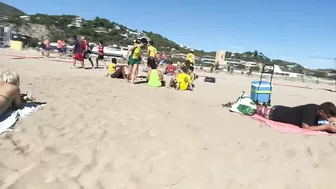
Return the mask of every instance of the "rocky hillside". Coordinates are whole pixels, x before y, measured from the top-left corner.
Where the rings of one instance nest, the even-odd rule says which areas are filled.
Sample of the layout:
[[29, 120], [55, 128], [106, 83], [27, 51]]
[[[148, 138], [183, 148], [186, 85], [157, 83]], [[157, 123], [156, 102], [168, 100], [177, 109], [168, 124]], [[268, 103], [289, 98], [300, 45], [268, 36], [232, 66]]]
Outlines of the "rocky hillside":
[[2, 2], [0, 2], [0, 15], [3, 16], [21, 15], [22, 15], [26, 14], [22, 11], [16, 8], [6, 4]]

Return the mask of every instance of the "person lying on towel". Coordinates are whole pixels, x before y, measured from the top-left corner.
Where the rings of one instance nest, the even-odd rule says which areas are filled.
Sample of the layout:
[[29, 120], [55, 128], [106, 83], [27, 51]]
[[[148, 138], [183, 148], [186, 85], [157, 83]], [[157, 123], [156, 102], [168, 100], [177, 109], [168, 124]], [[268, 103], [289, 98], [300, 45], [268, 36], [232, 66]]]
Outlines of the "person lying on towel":
[[[256, 114], [263, 117], [275, 121], [295, 125], [300, 127], [306, 129], [317, 131], [325, 131], [329, 132], [336, 133], [336, 125], [332, 124], [336, 121], [336, 108], [334, 104], [330, 102], [325, 102], [320, 105], [314, 104], [309, 104], [293, 107], [281, 106], [277, 105], [270, 108], [262, 105], [257, 105]], [[318, 124], [319, 120], [324, 120], [328, 121], [325, 124], [321, 125]]]
[[19, 76], [16, 72], [12, 70], [7, 70], [9, 71], [6, 71], [1, 74], [0, 89], [0, 115], [2, 115], [8, 108], [12, 107], [16, 109], [20, 109], [23, 104], [24, 103], [28, 101], [32, 101], [36, 100], [30, 95], [20, 93], [20, 87], [19, 89], [20, 84], [20, 80]]

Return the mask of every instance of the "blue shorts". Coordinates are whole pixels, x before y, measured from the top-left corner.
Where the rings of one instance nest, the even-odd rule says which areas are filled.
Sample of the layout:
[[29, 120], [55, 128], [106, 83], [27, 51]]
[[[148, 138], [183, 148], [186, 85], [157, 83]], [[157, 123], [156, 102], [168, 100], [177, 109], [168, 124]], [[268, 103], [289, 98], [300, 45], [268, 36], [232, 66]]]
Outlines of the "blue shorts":
[[67, 48], [63, 48], [62, 51], [64, 53], [68, 52], [67, 51]]
[[61, 48], [57, 48], [58, 52], [61, 53], [63, 52], [63, 49]]
[[50, 51], [50, 47], [45, 47], [44, 50], [46, 51]]
[[168, 62], [168, 60], [166, 59], [162, 61], [164, 62], [162, 63], [167, 64]]

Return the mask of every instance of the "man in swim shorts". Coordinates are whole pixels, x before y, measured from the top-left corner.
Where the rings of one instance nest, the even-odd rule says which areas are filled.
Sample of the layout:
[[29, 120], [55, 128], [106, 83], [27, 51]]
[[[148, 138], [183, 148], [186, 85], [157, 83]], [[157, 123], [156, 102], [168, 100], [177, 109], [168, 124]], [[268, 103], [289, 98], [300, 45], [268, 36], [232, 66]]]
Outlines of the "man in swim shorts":
[[76, 68], [76, 61], [80, 61], [82, 67], [80, 68], [84, 68], [83, 50], [83, 46], [80, 41], [79, 42], [76, 35], [74, 35], [73, 38], [74, 39], [73, 46], [74, 53], [73, 62], [73, 68]]

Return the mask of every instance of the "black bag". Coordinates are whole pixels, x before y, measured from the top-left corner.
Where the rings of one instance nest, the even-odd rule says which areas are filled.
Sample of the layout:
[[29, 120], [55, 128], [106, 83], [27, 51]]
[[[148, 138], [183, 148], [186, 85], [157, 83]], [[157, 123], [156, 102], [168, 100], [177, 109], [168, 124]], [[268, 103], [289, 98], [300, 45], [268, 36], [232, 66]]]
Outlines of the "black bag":
[[205, 77], [204, 82], [216, 83], [216, 78], [212, 77]]

